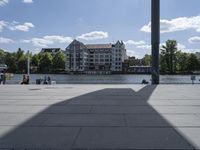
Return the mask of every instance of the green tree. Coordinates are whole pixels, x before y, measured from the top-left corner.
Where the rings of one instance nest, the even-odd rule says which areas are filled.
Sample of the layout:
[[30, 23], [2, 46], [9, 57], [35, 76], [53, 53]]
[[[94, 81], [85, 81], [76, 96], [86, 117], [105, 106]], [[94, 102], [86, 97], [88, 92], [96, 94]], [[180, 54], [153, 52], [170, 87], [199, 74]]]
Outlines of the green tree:
[[1, 48], [0, 50], [0, 63], [4, 63], [5, 59], [5, 53]]
[[200, 69], [199, 67], [200, 63], [195, 54], [190, 54], [187, 62], [187, 71], [190, 72], [196, 71]]
[[144, 59], [143, 57], [144, 63], [145, 66], [150, 66], [151, 64], [151, 59], [152, 59], [151, 55], [145, 54]]
[[65, 68], [65, 56], [63, 52], [62, 51], [58, 51], [57, 53], [53, 55], [52, 66], [53, 71], [55, 72], [60, 70], [64, 70]]
[[52, 62], [53, 58], [51, 54], [47, 52], [43, 53], [38, 54], [41, 56], [39, 56], [40, 58], [40, 62], [39, 67], [40, 71], [44, 73], [48, 73], [51, 72], [52, 68], [51, 70], [52, 66]]
[[15, 58], [15, 61], [17, 62], [15, 62], [17, 66], [17, 71], [15, 72], [20, 73], [25, 73], [27, 69], [27, 58], [24, 53], [24, 52], [20, 47], [15, 54], [14, 52], [13, 54]]
[[7, 52], [5, 54], [5, 63], [8, 67], [8, 72], [15, 73], [17, 71], [17, 67], [15, 53], [11, 53]]
[[40, 62], [39, 57], [39, 55], [38, 54], [34, 54], [31, 58], [31, 66], [38, 67]]
[[180, 51], [178, 51], [177, 54], [177, 70], [180, 72], [186, 72], [187, 70], [187, 64], [189, 56], [187, 53], [184, 53]]
[[176, 64], [177, 60], [176, 56], [177, 50], [177, 42], [174, 40], [168, 40], [167, 42], [166, 40], [166, 45], [163, 45], [161, 49], [161, 67], [163, 70], [165, 66], [166, 73], [167, 72], [171, 73], [171, 74], [176, 72]]

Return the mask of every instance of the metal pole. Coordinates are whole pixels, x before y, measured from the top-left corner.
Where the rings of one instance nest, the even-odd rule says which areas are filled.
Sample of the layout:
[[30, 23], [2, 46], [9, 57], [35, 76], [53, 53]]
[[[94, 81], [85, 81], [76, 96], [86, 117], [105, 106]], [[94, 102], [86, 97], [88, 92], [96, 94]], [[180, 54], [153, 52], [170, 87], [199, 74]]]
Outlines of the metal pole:
[[152, 52], [152, 84], [159, 84], [159, 52], [160, 36], [160, 0], [151, 0], [151, 36]]
[[27, 62], [27, 74], [29, 77], [30, 73], [30, 63], [29, 50], [27, 54], [28, 55]]

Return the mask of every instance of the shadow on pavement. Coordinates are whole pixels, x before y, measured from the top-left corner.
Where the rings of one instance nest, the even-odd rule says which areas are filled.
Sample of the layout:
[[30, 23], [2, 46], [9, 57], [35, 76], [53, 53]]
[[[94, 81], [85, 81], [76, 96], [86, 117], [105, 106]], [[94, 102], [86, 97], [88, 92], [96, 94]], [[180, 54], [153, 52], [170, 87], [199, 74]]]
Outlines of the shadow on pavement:
[[[121, 149], [194, 149], [187, 139], [182, 136], [156, 111], [152, 107], [148, 102], [150, 96], [156, 88], [156, 86], [149, 85], [136, 92], [131, 89], [104, 89], [83, 95], [52, 105], [43, 111], [30, 118], [33, 114], [28, 113], [12, 114], [13, 118], [4, 125], [1, 126], [0, 134], [1, 133], [13, 127], [13, 129], [0, 138], [0, 149], [35, 149], [67, 149], [76, 149], [87, 150], [91, 149], [95, 150], [112, 149], [114, 150]], [[23, 118], [28, 118], [25, 122], [20, 124], [15, 122]]]

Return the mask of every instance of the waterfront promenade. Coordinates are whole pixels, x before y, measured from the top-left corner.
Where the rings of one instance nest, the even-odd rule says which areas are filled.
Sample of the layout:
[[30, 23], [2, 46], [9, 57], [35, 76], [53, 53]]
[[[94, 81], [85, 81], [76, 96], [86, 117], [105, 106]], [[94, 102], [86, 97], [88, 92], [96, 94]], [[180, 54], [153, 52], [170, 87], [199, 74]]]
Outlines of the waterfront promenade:
[[200, 149], [200, 85], [162, 85], [154, 86], [150, 85], [114, 84], [100, 84], [96, 85], [86, 84], [66, 84], [64, 85], [50, 85], [46, 86], [42, 85], [10, 85], [0, 86], [0, 149], [15, 149], [19, 150], [23, 149], [30, 150], [72, 150], [112, 150], [148, 149]]

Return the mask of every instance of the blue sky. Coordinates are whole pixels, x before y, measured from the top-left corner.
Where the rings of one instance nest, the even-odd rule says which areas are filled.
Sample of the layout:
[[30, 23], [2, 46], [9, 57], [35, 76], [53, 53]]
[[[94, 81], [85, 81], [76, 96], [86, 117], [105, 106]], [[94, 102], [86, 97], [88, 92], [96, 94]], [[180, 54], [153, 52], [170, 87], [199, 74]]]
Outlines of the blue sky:
[[[20, 47], [25, 50], [30, 50], [34, 53], [38, 53], [42, 47], [58, 47], [65, 49], [71, 41], [75, 38], [85, 43], [111, 43], [120, 40], [125, 42], [128, 54], [141, 58], [147, 53], [150, 54], [150, 20], [151, 12], [150, 8], [151, 0], [0, 0], [0, 48], [11, 51], [15, 51]], [[200, 0], [161, 0], [161, 43], [163, 43], [169, 39], [175, 39], [179, 42], [178, 47], [183, 50], [181, 51], [190, 52], [200, 51]]]

